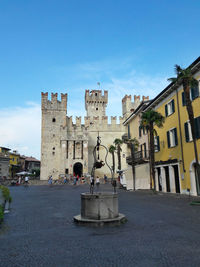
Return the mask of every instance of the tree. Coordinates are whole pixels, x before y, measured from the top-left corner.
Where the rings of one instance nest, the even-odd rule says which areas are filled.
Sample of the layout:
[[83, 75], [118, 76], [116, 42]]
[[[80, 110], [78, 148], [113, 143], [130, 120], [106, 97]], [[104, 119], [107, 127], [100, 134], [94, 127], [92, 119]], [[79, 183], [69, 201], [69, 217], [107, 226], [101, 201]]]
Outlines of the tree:
[[111, 145], [110, 144], [109, 151], [112, 155], [112, 159], [113, 165], [112, 164], [113, 175], [115, 171], [115, 157], [114, 153], [116, 150], [115, 146]]
[[118, 170], [121, 170], [121, 146], [123, 143], [123, 141], [121, 139], [117, 138], [114, 140], [114, 143], [117, 151], [118, 161]]
[[196, 137], [195, 133], [196, 131], [195, 127], [194, 114], [192, 104], [192, 102], [190, 98], [190, 89], [198, 86], [198, 81], [193, 77], [191, 67], [185, 68], [187, 69], [182, 69], [179, 65], [175, 65], [175, 72], [177, 76], [178, 77], [173, 78], [169, 78], [168, 80], [174, 83], [181, 84], [183, 85], [183, 89], [185, 97], [186, 107], [190, 124], [191, 126], [191, 130], [193, 142], [195, 158], [196, 172], [196, 178], [198, 178], [197, 187], [199, 192], [200, 171], [200, 167], [198, 159], [198, 155], [196, 141]]
[[151, 172], [150, 183], [150, 189], [152, 189], [152, 179], [153, 181], [154, 186], [154, 190], [156, 189], [155, 178], [155, 159], [154, 152], [155, 148], [154, 143], [154, 125], [155, 125], [160, 128], [161, 126], [162, 128], [165, 119], [161, 114], [151, 109], [143, 113], [142, 114], [140, 125], [140, 127], [145, 127], [148, 133], [150, 146], [150, 168]]
[[135, 156], [135, 151], [137, 151], [139, 144], [138, 140], [135, 138], [131, 139], [128, 139], [128, 140], [124, 142], [127, 144], [131, 151], [132, 166], [133, 182], [133, 188], [135, 191], [135, 159], [134, 154]]

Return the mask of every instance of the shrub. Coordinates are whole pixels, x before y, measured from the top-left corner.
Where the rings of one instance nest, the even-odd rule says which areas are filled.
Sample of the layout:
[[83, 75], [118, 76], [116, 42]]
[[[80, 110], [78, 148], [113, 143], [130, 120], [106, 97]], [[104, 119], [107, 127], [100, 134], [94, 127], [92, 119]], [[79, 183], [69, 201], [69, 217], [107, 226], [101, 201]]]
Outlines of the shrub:
[[12, 200], [12, 198], [11, 198], [9, 189], [5, 186], [1, 185], [0, 188], [2, 191], [3, 196], [5, 200], [11, 202]]

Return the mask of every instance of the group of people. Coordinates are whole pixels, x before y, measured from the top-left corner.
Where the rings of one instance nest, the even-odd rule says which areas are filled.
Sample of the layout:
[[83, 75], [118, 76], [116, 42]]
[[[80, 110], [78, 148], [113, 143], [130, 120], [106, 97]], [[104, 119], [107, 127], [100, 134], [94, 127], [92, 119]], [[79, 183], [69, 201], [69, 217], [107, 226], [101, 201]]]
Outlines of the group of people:
[[14, 179], [11, 181], [11, 185], [18, 185], [23, 184], [27, 185], [29, 182], [29, 178], [26, 174], [26, 176], [20, 176], [15, 179]]
[[[62, 178], [62, 184], [65, 184], [71, 182], [72, 185], [77, 185], [81, 183], [81, 184], [86, 182], [86, 178], [83, 176], [75, 175], [75, 172], [74, 174], [69, 177], [70, 178], [66, 177]], [[99, 192], [100, 182], [100, 177], [98, 176], [97, 175], [95, 179], [93, 176], [90, 176], [89, 180], [90, 188], [90, 192], [93, 193], [95, 184], [96, 184], [96, 191]], [[51, 185], [54, 183], [58, 182], [60, 178], [57, 180], [53, 180], [53, 178], [51, 174], [48, 179], [48, 184]], [[114, 187], [114, 191], [116, 191], [116, 186], [117, 184], [115, 179], [112, 180], [114, 181], [111, 181], [112, 186]], [[104, 180], [105, 185], [107, 182], [108, 184], [108, 178], [105, 173], [103, 178]]]

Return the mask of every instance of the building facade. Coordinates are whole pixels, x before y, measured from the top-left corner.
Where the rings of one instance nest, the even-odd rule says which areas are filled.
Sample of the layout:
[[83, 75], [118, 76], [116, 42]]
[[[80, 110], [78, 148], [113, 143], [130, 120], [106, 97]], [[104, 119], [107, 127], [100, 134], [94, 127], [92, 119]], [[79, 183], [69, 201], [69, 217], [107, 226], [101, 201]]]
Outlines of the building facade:
[[[48, 93], [42, 93], [42, 117], [41, 150], [41, 172], [40, 179], [47, 180], [50, 174], [54, 179], [67, 174], [72, 174], [79, 175], [91, 173], [94, 162], [93, 152], [96, 144], [98, 134], [101, 138], [101, 144], [105, 146], [107, 150], [116, 138], [121, 139], [123, 134], [125, 133], [125, 128], [123, 125], [124, 118], [130, 114], [130, 108], [132, 108], [131, 100], [131, 96], [125, 96], [122, 101], [123, 113], [123, 117], [119, 117], [119, 124], [116, 117], [111, 117], [111, 123], [108, 123], [108, 118], [106, 115], [106, 109], [108, 101], [108, 91], [104, 91], [104, 95], [101, 90], [85, 90], [85, 107], [87, 115], [84, 119], [84, 124], [82, 124], [82, 117], [76, 117], [76, 123], [73, 123], [72, 118], [67, 116], [67, 94], [61, 94], [61, 102], [57, 98], [57, 94], [51, 94], [51, 100], [48, 100]], [[96, 175], [101, 177], [105, 174], [109, 177], [111, 176], [110, 171], [106, 164], [100, 169], [96, 169]], [[126, 165], [126, 146], [122, 144], [122, 170]], [[99, 152], [100, 156], [100, 160], [104, 161], [107, 153], [105, 149], [101, 147]], [[112, 157], [110, 153], [107, 154], [107, 162], [110, 167], [112, 166]]]
[[[127, 169], [125, 173], [126, 177], [127, 185], [127, 190], [138, 189], [150, 189], [150, 181], [149, 158], [149, 148], [148, 135], [145, 129], [140, 128], [141, 115], [146, 106], [150, 103], [149, 97], [145, 97], [143, 96], [141, 101], [138, 107], [134, 110], [132, 112], [124, 122], [123, 124], [126, 129], [126, 134], [127, 140], [133, 139], [135, 138], [139, 143], [138, 147], [134, 149], [134, 159], [132, 159], [133, 152], [132, 154], [130, 145], [127, 145], [127, 159], [126, 157], [127, 165]], [[135, 177], [133, 175], [132, 164], [134, 164], [135, 172]], [[135, 178], [135, 182], [134, 181]]]
[[[172, 83], [164, 89], [149, 105], [146, 110], [154, 108], [153, 109], [162, 114], [165, 118], [164, 128], [160, 128], [154, 127], [158, 135], [155, 144], [157, 148], [155, 153], [156, 173], [156, 187], [158, 191], [177, 193], [186, 193], [194, 195], [200, 194], [200, 182], [195, 174], [195, 165], [194, 167], [195, 159], [194, 148], [192, 140], [191, 130], [188, 117], [182, 84], [177, 85]], [[190, 91], [191, 97], [195, 120], [198, 156], [200, 157], [200, 90], [199, 85], [195, 88], [191, 88]], [[200, 79], [200, 57], [191, 64], [193, 76], [199, 83]]]

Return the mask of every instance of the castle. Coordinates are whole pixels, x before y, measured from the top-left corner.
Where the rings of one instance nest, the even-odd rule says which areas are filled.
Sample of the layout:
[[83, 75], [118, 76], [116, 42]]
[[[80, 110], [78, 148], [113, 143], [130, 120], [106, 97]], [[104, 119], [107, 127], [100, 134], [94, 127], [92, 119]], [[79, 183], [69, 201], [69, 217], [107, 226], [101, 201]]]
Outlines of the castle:
[[[67, 117], [67, 94], [61, 94], [61, 102], [57, 98], [57, 93], [51, 95], [51, 102], [48, 98], [48, 93], [41, 93], [42, 101], [42, 112], [41, 155], [41, 180], [47, 180], [50, 174], [52, 175], [54, 180], [59, 178], [57, 177], [75, 173], [79, 175], [91, 173], [94, 161], [93, 152], [95, 146], [97, 142], [98, 133], [101, 138], [102, 144], [108, 148], [113, 145], [113, 141], [117, 138], [121, 139], [123, 134], [125, 133], [125, 127], [123, 126], [123, 122], [127, 117], [140, 103], [140, 96], [134, 96], [134, 102], [131, 102], [131, 96], [125, 96], [122, 100], [122, 107], [123, 117], [119, 117], [119, 124], [116, 117], [111, 117], [111, 124], [108, 123], [108, 118], [106, 115], [106, 109], [108, 101], [108, 91], [104, 91], [103, 95], [101, 90], [85, 90], [85, 107], [87, 115], [84, 119], [84, 124], [81, 124], [81, 117], [76, 117], [76, 123], [74, 124], [71, 117]], [[103, 177], [103, 174], [107, 174], [110, 178], [110, 169], [105, 165], [100, 169], [96, 169], [96, 175]], [[122, 146], [122, 169], [126, 167], [126, 145]], [[100, 158], [104, 161], [106, 153], [105, 149], [100, 149]], [[110, 153], [108, 153], [107, 161], [110, 167], [112, 165], [112, 158]]]

